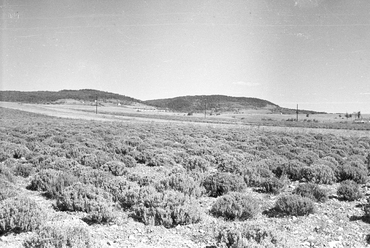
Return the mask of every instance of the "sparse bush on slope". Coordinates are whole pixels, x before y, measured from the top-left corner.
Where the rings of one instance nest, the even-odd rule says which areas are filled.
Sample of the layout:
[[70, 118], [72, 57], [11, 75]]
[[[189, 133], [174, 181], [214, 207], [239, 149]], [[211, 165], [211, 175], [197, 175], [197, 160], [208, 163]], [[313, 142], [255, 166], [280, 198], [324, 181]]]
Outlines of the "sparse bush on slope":
[[115, 216], [113, 207], [112, 196], [108, 193], [101, 189], [95, 187], [91, 185], [85, 185], [80, 183], [76, 183], [66, 188], [63, 192], [58, 198], [56, 202], [56, 208], [62, 211], [80, 211], [85, 212], [90, 214], [85, 218], [91, 222], [98, 223], [107, 223], [113, 220]]
[[340, 181], [351, 180], [356, 182], [357, 183], [362, 184], [367, 182], [368, 180], [367, 174], [368, 174], [367, 170], [366, 170], [356, 167], [348, 165], [342, 165], [340, 168], [339, 177]]
[[60, 221], [58, 222], [52, 222], [48, 223], [37, 230], [36, 234], [25, 240], [23, 244], [24, 248], [49, 248], [53, 247], [64, 248], [70, 247], [83, 248], [90, 248], [94, 247], [94, 242], [89, 231], [84, 225], [75, 223], [65, 222]]
[[335, 182], [336, 180], [335, 174], [334, 172], [329, 166], [325, 165], [321, 165], [313, 164], [315, 165], [307, 166], [303, 167], [301, 171], [302, 178], [306, 179], [306, 181], [315, 183], [324, 184], [331, 184]]
[[265, 226], [257, 225], [251, 225], [248, 223], [239, 224], [230, 224], [224, 225], [218, 228], [215, 238], [217, 243], [218, 247], [225, 248], [260, 248], [291, 247], [287, 242], [282, 234], [276, 230]]
[[103, 170], [111, 173], [115, 176], [121, 176], [127, 173], [127, 171], [123, 162], [117, 161], [110, 161], [106, 163], [100, 168]]
[[47, 169], [39, 172], [40, 173], [35, 174], [29, 185], [26, 187], [30, 190], [45, 191], [46, 196], [52, 198], [56, 198], [62, 194], [64, 189], [69, 186], [78, 181], [78, 179], [70, 173], [63, 171], [59, 171], [52, 169]]
[[210, 175], [204, 179], [203, 184], [204, 187], [209, 196], [214, 197], [220, 196], [232, 191], [240, 192], [245, 189], [246, 185], [242, 177], [238, 175], [228, 173], [218, 172], [218, 173]]
[[14, 169], [14, 173], [16, 176], [20, 176], [26, 178], [30, 176], [30, 175], [34, 173], [34, 169], [32, 165], [33, 164], [25, 163], [27, 164], [20, 163], [19, 165], [18, 163]]
[[245, 220], [250, 219], [256, 216], [259, 211], [258, 203], [253, 197], [237, 192], [232, 192], [222, 196], [217, 199], [217, 200], [213, 205], [210, 211], [211, 214], [217, 217], [222, 217], [226, 220]]
[[10, 198], [0, 201], [0, 235], [1, 235], [7, 232], [17, 232], [32, 231], [38, 228], [46, 219], [46, 215], [36, 202], [28, 198], [22, 197], [13, 197], [15, 198]]
[[147, 225], [162, 225], [166, 227], [172, 227], [178, 225], [183, 225], [200, 222], [201, 218], [201, 213], [198, 204], [191, 198], [184, 196], [182, 193], [174, 191], [169, 191], [159, 192], [154, 188], [150, 186], [146, 186], [136, 191], [132, 191], [127, 193], [124, 199], [123, 206], [131, 206], [137, 219]]
[[16, 189], [15, 189], [13, 184], [8, 181], [4, 179], [0, 178], [0, 201], [2, 201], [9, 198], [13, 197], [17, 195], [17, 193]]
[[347, 180], [342, 182], [341, 181], [340, 185], [337, 190], [337, 195], [342, 199], [348, 201], [352, 201], [360, 199], [362, 196], [362, 194], [357, 183], [351, 180]]
[[318, 202], [325, 202], [328, 198], [327, 192], [319, 187], [317, 184], [310, 183], [307, 183], [303, 184], [299, 184], [297, 188], [296, 187], [292, 194], [296, 194], [299, 195], [303, 197], [306, 197]]
[[266, 179], [261, 183], [262, 191], [266, 193], [278, 194], [284, 189], [285, 185], [284, 181], [280, 179], [273, 177], [271, 178]]
[[299, 196], [301, 195], [286, 195], [288, 196], [283, 196], [278, 199], [275, 204], [275, 210], [280, 213], [287, 215], [298, 216], [309, 215], [309, 214], [314, 212], [315, 208], [314, 204], [310, 198]]
[[251, 187], [261, 187], [263, 182], [270, 179], [270, 178], [274, 177], [274, 174], [267, 168], [252, 166], [254, 167], [247, 167], [243, 168], [243, 172], [242, 173], [244, 177], [244, 180], [247, 185]]
[[160, 181], [156, 186], [156, 187], [158, 191], [171, 190], [169, 189], [175, 190], [181, 192], [186, 195], [196, 197], [202, 196], [203, 190], [200, 186], [200, 184], [196, 182], [193, 178], [185, 173], [175, 173]]

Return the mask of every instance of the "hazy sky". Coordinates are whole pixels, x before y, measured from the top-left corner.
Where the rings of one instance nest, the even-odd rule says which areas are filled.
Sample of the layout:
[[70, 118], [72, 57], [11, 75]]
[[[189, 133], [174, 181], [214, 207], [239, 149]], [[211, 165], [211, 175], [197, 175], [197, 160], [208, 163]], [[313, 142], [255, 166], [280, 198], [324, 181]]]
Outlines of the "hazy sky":
[[370, 114], [370, 0], [146, 0], [0, 0], [1, 18], [1, 52], [0, 89], [29, 91], [42, 90], [83, 89], [88, 88], [114, 92], [143, 100], [173, 97], [182, 95], [217, 94], [263, 98], [284, 107], [295, 107], [297, 102], [301, 108], [334, 112], [347, 112], [360, 111]]

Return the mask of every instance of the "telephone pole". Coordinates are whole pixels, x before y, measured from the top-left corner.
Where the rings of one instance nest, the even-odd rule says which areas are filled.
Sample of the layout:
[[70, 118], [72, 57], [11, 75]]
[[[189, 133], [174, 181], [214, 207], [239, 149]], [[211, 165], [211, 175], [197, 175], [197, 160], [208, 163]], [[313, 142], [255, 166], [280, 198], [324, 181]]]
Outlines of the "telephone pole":
[[95, 99], [96, 107], [96, 115], [98, 112], [98, 98], [96, 95], [96, 101]]
[[204, 103], [205, 104], [204, 115], [205, 119], [206, 117], [206, 107], [207, 109], [206, 101], [206, 97]]
[[297, 105], [296, 116], [296, 120], [298, 123], [298, 114], [299, 112], [298, 107], [298, 103]]

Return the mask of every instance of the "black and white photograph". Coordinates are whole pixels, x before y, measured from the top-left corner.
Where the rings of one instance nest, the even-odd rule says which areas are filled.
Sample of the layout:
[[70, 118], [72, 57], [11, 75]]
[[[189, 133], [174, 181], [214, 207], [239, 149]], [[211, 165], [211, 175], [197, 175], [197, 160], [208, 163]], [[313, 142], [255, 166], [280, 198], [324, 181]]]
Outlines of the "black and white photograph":
[[0, 248], [273, 248], [353, 248], [370, 247], [370, 0], [0, 0]]

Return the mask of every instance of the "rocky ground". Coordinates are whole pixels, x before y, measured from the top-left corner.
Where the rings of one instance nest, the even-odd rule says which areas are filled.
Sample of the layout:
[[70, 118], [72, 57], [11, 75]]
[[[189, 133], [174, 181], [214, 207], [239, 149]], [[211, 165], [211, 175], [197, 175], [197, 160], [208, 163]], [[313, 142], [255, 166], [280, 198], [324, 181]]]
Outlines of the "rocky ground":
[[[357, 201], [351, 202], [340, 201], [336, 195], [337, 184], [324, 186], [329, 192], [330, 199], [324, 203], [316, 203], [317, 213], [301, 217], [272, 217], [267, 214], [274, 204], [278, 196], [263, 194], [247, 189], [248, 193], [259, 199], [261, 203], [261, 208], [265, 211], [254, 219], [247, 222], [254, 224], [265, 225], [280, 231], [287, 241], [287, 247], [369, 247], [367, 241], [370, 235], [370, 223], [363, 216], [362, 206], [366, 203], [366, 196]], [[80, 213], [58, 212], [53, 209], [53, 201], [44, 198], [40, 192], [26, 190], [27, 179], [18, 178], [19, 192], [37, 201], [48, 212], [48, 221], [78, 222], [88, 228], [98, 247], [181, 247], [185, 248], [206, 247], [216, 247], [214, 236], [218, 226], [222, 225], [225, 221], [211, 217], [207, 213], [215, 199], [206, 197], [199, 200], [205, 213], [201, 223], [167, 229], [161, 226], [147, 226], [132, 219], [124, 213], [113, 223], [109, 225], [89, 225], [81, 220], [84, 214]], [[22, 247], [22, 242], [33, 234], [31, 233], [23, 233], [19, 234], [10, 234], [0, 237], [0, 247], [7, 247], [11, 248]], [[297, 184], [293, 183], [287, 188], [285, 193], [291, 191]], [[367, 196], [370, 185], [365, 185], [362, 189]]]

